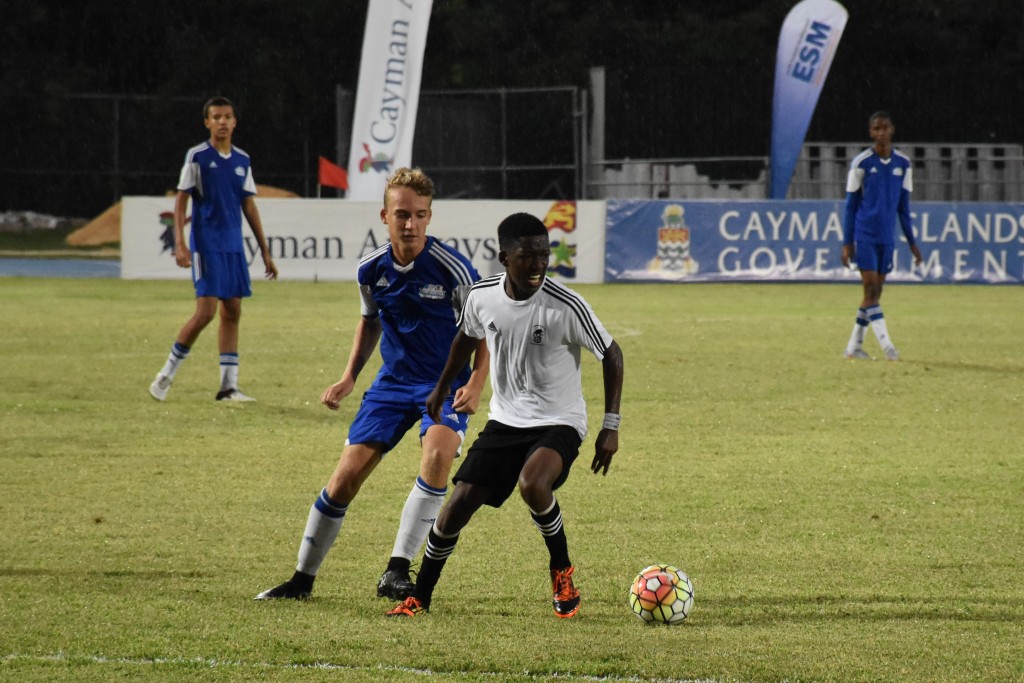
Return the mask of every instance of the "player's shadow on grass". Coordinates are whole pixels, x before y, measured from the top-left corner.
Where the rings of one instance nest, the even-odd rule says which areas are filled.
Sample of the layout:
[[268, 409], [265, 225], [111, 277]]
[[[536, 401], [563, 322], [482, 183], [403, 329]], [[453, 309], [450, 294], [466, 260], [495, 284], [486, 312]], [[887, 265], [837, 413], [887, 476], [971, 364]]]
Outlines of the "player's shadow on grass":
[[1003, 375], [1008, 374], [1015, 374], [1024, 375], [1024, 366], [1004, 364], [989, 364], [958, 361], [959, 362], [916, 360], [901, 360], [899, 363], [922, 368], [926, 371], [933, 369], [956, 370], [963, 370], [979, 372], [995, 373]]

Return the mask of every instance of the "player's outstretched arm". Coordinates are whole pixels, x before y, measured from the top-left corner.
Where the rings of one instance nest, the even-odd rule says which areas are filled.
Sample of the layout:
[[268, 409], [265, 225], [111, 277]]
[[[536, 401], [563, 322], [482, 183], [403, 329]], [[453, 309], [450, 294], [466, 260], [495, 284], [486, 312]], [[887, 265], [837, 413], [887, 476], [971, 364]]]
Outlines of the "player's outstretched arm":
[[489, 352], [485, 339], [479, 339], [475, 351], [471, 376], [465, 385], [461, 387], [456, 391], [452, 407], [458, 412], [468, 414], [476, 414], [489, 370]]
[[434, 420], [440, 422], [441, 409], [450, 391], [452, 383], [460, 370], [467, 364], [473, 351], [478, 347], [480, 340], [466, 335], [460, 329], [453, 340], [448, 359], [440, 377], [426, 402], [426, 409], [428, 414]]
[[259, 246], [264, 264], [266, 279], [275, 280], [278, 276], [278, 269], [272, 258], [262, 225], [261, 218], [255, 200], [253, 196], [247, 196], [242, 203], [242, 211]]
[[[855, 191], [848, 191], [847, 194], [844, 212], [843, 231], [843, 245], [841, 255], [841, 261], [844, 268], [849, 268], [851, 261], [854, 256], [854, 232], [856, 216], [861, 204], [862, 195], [859, 189]], [[855, 172], [851, 171], [851, 178], [855, 177]], [[859, 179], [853, 183], [859, 187]]]
[[853, 244], [843, 244], [841, 252], [841, 262], [844, 268], [849, 268], [855, 253], [855, 248]]
[[613, 340], [606, 350], [602, 361], [605, 399], [605, 417], [600, 431], [595, 442], [595, 455], [591, 467], [595, 474], [599, 472], [606, 476], [613, 456], [618, 451], [618, 432], [620, 417], [620, 407], [623, 379], [623, 357], [621, 349]]
[[176, 263], [179, 267], [186, 268], [191, 267], [191, 253], [187, 242], [185, 238], [184, 228], [188, 221], [186, 217], [188, 205], [191, 196], [189, 192], [178, 190], [176, 197], [174, 215], [174, 226], [175, 244], [174, 255]]
[[321, 403], [333, 410], [338, 410], [341, 400], [350, 394], [354, 388], [356, 379], [371, 356], [382, 334], [382, 327], [379, 317], [361, 317], [356, 329], [348, 362], [345, 370], [341, 379], [326, 389], [321, 396]]

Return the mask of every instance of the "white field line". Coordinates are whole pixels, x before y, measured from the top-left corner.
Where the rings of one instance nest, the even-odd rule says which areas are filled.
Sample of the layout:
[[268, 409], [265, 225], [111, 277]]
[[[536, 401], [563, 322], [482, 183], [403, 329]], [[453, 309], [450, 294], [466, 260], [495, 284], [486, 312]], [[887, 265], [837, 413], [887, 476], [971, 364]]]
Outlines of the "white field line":
[[166, 658], [144, 658], [112, 657], [92, 655], [73, 655], [62, 652], [46, 655], [6, 654], [2, 660], [8, 663], [16, 661], [42, 663], [52, 663], [113, 664], [143, 667], [159, 665], [177, 664], [216, 669], [303, 670], [378, 672], [400, 673], [421, 676], [425, 678], [469, 675], [482, 678], [514, 677], [539, 680], [592, 681], [602, 683], [739, 683], [732, 679], [653, 678], [633, 676], [603, 676], [581, 675], [564, 672], [499, 672], [438, 671], [397, 666], [358, 666], [319, 662], [307, 664], [284, 664], [264, 662], [248, 662], [233, 660], [170, 657]]

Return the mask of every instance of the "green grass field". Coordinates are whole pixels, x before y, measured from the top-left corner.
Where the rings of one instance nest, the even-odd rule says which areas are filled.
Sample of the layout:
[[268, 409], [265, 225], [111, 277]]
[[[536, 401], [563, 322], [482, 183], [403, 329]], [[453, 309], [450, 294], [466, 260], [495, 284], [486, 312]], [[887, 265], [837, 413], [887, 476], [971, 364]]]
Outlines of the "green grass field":
[[[560, 498], [584, 606], [576, 619], [561, 621], [551, 613], [544, 546], [520, 499], [481, 512], [465, 531], [438, 587], [430, 616], [411, 621], [388, 620], [374, 591], [419, 461], [416, 439], [410, 438], [382, 464], [351, 508], [340, 537], [321, 571], [313, 599], [304, 603], [256, 603], [253, 595], [291, 575], [307, 511], [336, 462], [356, 398], [334, 413], [319, 405], [319, 394], [343, 369], [358, 311], [353, 283], [257, 283], [243, 315], [240, 384], [258, 403], [217, 405], [216, 332], [209, 328], [196, 346], [164, 404], [152, 401], [146, 390], [192, 307], [190, 282], [0, 279], [0, 524], [0, 679], [12, 681], [541, 681], [1024, 681], [1024, 356], [1024, 288], [891, 285], [883, 299], [891, 333], [904, 357], [899, 363], [842, 360], [859, 297], [857, 285], [577, 285], [624, 349], [626, 368], [621, 448], [606, 478], [589, 472], [593, 432]], [[635, 572], [654, 561], [677, 564], [692, 576], [697, 596], [691, 617], [679, 627], [647, 627], [630, 613], [626, 591]], [[592, 357], [583, 359], [593, 429], [601, 419], [600, 365]], [[868, 351], [880, 354], [869, 332]]]

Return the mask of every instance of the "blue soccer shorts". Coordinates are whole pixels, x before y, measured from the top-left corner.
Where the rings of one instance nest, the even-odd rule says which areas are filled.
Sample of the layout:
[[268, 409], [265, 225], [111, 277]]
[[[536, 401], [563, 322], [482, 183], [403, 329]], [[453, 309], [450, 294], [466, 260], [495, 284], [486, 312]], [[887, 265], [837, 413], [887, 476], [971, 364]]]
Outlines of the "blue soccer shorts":
[[889, 274], [893, 269], [893, 258], [895, 248], [893, 244], [880, 244], [872, 242], [865, 242], [857, 241], [855, 247], [855, 259], [858, 270], [876, 272], [883, 274]]
[[400, 392], [395, 383], [382, 383], [379, 376], [363, 396], [361, 404], [349, 428], [346, 444], [382, 444], [382, 455], [394, 449], [408, 430], [419, 420], [421, 424], [419, 434], [421, 439], [429, 427], [438, 424], [449, 427], [464, 440], [470, 415], [456, 412], [452, 406], [454, 393], [447, 398], [442, 408], [440, 421], [436, 422], [427, 414], [425, 407], [426, 400], [433, 389], [433, 385], [415, 385], [402, 387]]
[[210, 252], [194, 252], [192, 256], [192, 275], [197, 297], [215, 297], [219, 299], [231, 299], [251, 296], [251, 284], [248, 265], [244, 253]]

